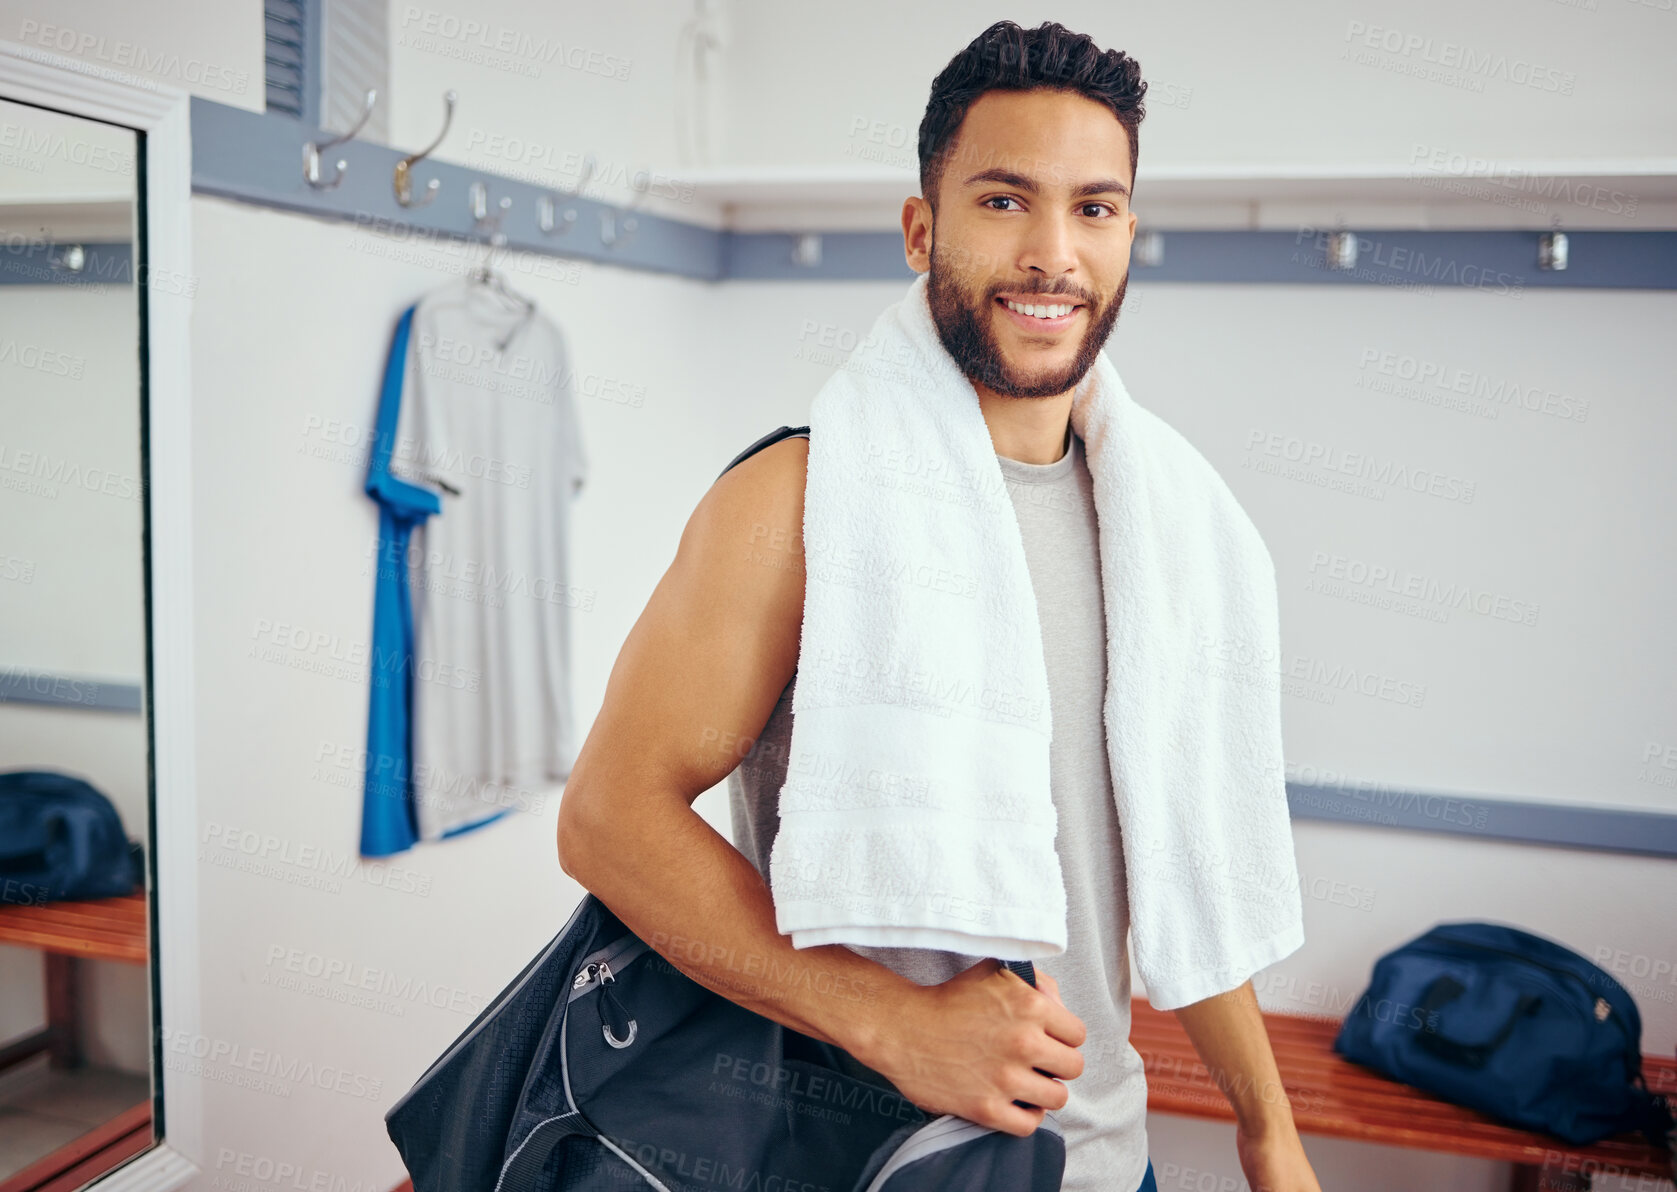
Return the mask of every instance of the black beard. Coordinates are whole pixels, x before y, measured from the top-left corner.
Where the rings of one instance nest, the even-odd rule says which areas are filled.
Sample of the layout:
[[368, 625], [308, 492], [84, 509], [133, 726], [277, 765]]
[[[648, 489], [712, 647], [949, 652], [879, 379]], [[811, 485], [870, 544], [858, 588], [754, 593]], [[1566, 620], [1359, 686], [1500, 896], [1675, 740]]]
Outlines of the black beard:
[[[962, 286], [953, 269], [941, 268], [934, 238], [928, 282], [928, 303], [942, 344], [969, 380], [1005, 397], [1038, 398], [1057, 396], [1076, 386], [1094, 364], [1119, 315], [1127, 287], [1127, 270], [1112, 301], [1095, 313], [1072, 362], [1060, 370], [1038, 376], [1028, 383], [1006, 364], [990, 319], [981, 317], [981, 312], [995, 305], [996, 293], [1019, 288], [1000, 285], [980, 298]], [[1047, 297], [1066, 296], [1082, 302], [1086, 296], [1074, 292], [1034, 291]], [[1094, 308], [1093, 301], [1085, 302], [1085, 310]]]

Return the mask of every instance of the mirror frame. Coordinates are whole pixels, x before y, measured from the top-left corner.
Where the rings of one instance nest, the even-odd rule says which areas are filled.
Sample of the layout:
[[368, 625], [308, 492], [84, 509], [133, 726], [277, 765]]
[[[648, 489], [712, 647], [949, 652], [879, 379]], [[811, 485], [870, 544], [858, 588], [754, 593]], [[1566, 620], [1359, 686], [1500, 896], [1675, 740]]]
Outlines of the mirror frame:
[[138, 134], [136, 284], [140, 302], [142, 434], [147, 631], [144, 706], [149, 726], [151, 831], [148, 852], [154, 1144], [88, 1185], [104, 1192], [165, 1192], [182, 1186], [206, 1167], [202, 1083], [185, 1072], [171, 1072], [165, 1063], [164, 1038], [202, 1036], [196, 850], [198, 804], [195, 768], [192, 612], [190, 326], [192, 296], [190, 94], [180, 89], [0, 39], [0, 97], [132, 129]]

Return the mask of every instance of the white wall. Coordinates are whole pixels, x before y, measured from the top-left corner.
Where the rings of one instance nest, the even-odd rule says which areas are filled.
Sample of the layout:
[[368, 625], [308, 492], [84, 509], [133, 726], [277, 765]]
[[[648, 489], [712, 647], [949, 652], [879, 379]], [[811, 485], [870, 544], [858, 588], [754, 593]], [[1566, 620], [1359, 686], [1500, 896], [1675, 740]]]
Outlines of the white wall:
[[686, 5], [665, 0], [635, 0], [609, 5], [553, 5], [535, 0], [488, 0], [470, 5], [419, 0], [391, 0], [392, 144], [418, 147], [430, 143], [441, 127], [444, 91], [453, 88], [459, 95], [454, 120], [435, 157], [564, 191], [576, 186], [586, 154], [599, 159], [585, 194], [615, 203], [628, 200], [637, 170], [657, 169], [651, 206], [685, 219], [694, 214], [661, 198], [678, 158], [676, 58], [680, 26]]
[[125, 3], [120, 0], [3, 0], [0, 4], [0, 37], [35, 49], [76, 59], [91, 77], [164, 84], [228, 105], [260, 111], [265, 109], [263, 5], [257, 0], [231, 2]]
[[[1654, 471], [1669, 459], [1669, 294], [1432, 295], [1306, 288], [1137, 286], [1110, 350], [1136, 398], [1179, 426], [1218, 466], [1264, 531], [1279, 568], [1286, 649], [1427, 684], [1421, 708], [1299, 687], [1286, 700], [1287, 757], [1298, 771], [1505, 796], [1670, 806], [1637, 772], [1644, 741], [1677, 742], [1672, 690], [1628, 650], [1670, 651], [1671, 631], [1641, 594], [1670, 589], [1674, 562], [1655, 516], [1672, 491]], [[348, 1093], [282, 1080], [270, 1091], [218, 1083], [206, 1100], [210, 1145], [381, 1189], [402, 1177], [381, 1114], [562, 923], [580, 895], [553, 856], [557, 789], [537, 812], [370, 867], [295, 862], [252, 873], [226, 832], [254, 831], [294, 858], [310, 846], [351, 858], [359, 824], [360, 770], [336, 760], [365, 742], [365, 666], [346, 661], [371, 630], [373, 507], [359, 487], [388, 334], [402, 305], [451, 276], [461, 257], [422, 252], [340, 225], [204, 198], [193, 201], [198, 716], [206, 1034], [236, 1046], [344, 1068]], [[1677, 141], [1651, 65], [1669, 59], [1677, 21], [1647, 6], [1604, 2], [1594, 11], [1563, 6], [1465, 16], [1439, 5], [1384, 6], [1357, 19], [1555, 63], [1578, 76], [1568, 100], [1494, 80], [1479, 94], [1336, 61], [1346, 17], [1320, 4], [1267, 28], [1228, 4], [1211, 14], [1063, 5], [1051, 14], [1128, 49], [1183, 102], [1158, 107], [1144, 129], [1144, 162], [1407, 161], [1417, 138], [1518, 159], [1672, 155]], [[668, 562], [691, 507], [727, 459], [770, 428], [800, 421], [836, 358], [810, 352], [809, 324], [864, 332], [898, 284], [702, 284], [546, 259], [512, 278], [561, 322], [592, 393], [640, 394], [640, 405], [595, 396], [579, 404], [593, 475], [573, 510], [573, 581], [596, 598], [576, 619], [575, 693], [583, 723], [592, 720], [618, 647]], [[1593, 955], [1604, 947], [1644, 970], [1677, 958], [1670, 862], [1301, 821], [1296, 828], [1301, 868], [1321, 894], [1306, 900], [1307, 945], [1258, 980], [1265, 1006], [1305, 1013], [1343, 1013], [1376, 956], [1442, 918], [1508, 918]], [[444, 85], [462, 92], [456, 132], [438, 156], [570, 183], [576, 150], [601, 152], [620, 187], [640, 164], [675, 158], [668, 63], [683, 7], [551, 8], [532, 3], [474, 8], [471, 15], [534, 37], [559, 35], [631, 68], [625, 81], [590, 70], [470, 64], [466, 47], [400, 40], [404, 8], [393, 4], [393, 140], [416, 147], [433, 135]], [[1037, 9], [734, 4], [725, 76], [724, 163], [842, 162], [856, 117], [916, 126], [930, 76], [994, 15], [1035, 22]], [[1483, 482], [1472, 506], [1398, 493], [1379, 503], [1242, 468], [1250, 425], [1357, 449], [1387, 449]], [[1539, 603], [1537, 627], [1460, 614], [1432, 623], [1305, 590], [1317, 551], [1416, 569]], [[1513, 410], [1487, 421], [1358, 386], [1369, 347], [1592, 398], [1583, 423]], [[1498, 1165], [1306, 1138], [1324, 1187], [1476, 1191], [1502, 1178]], [[1238, 1179], [1230, 1128], [1153, 1115], [1153, 1161]], [[290, 957], [436, 989], [443, 1004], [335, 1001], [334, 987], [284, 988]], [[1646, 1014], [1645, 1051], [1677, 1045], [1677, 987], [1624, 973]], [[253, 658], [268, 625], [324, 634], [320, 649]], [[488, 130], [553, 148], [516, 164]], [[720, 787], [697, 805], [726, 834], [728, 809]], [[249, 2], [229, 22], [251, 37]]]
[[[1458, 5], [1442, 0], [1406, 0], [1348, 6], [1329, 0], [1294, 0], [1282, 9], [1218, 0], [1185, 7], [1078, 0], [1043, 3], [943, 3], [906, 5], [877, 0], [831, 5], [740, 0], [731, 7], [724, 160], [734, 163], [847, 162], [868, 142], [874, 120], [907, 131], [904, 162], [910, 166], [931, 80], [950, 58], [994, 21], [1007, 18], [1027, 27], [1052, 19], [1137, 59], [1150, 83], [1149, 113], [1141, 128], [1141, 170], [1196, 164], [1268, 166], [1313, 163], [1409, 166], [1417, 142], [1502, 161], [1646, 158], [1677, 154], [1669, 86], [1658, 83], [1677, 46], [1677, 24], [1670, 9], [1622, 0]], [[1416, 75], [1441, 61], [1446, 82]]]

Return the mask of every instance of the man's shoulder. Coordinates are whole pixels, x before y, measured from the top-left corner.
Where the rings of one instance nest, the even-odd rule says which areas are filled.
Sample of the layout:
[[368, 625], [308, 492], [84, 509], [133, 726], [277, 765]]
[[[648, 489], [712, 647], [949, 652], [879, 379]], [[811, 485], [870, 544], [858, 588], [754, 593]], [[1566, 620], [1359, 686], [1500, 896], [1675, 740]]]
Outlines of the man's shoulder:
[[[800, 436], [785, 436], [736, 459], [713, 481], [696, 506], [683, 535], [684, 543], [706, 559], [732, 558], [724, 573], [731, 573], [741, 561], [775, 562], [774, 571], [801, 575], [803, 563], [802, 527], [807, 466], [807, 440]], [[751, 571], [752, 579], [767, 578]]]
[[712, 484], [700, 506], [714, 502], [720, 512], [729, 510], [735, 516], [795, 514], [801, 523], [808, 462], [808, 440], [806, 434], [791, 434], [783, 427], [754, 443], [728, 464]]

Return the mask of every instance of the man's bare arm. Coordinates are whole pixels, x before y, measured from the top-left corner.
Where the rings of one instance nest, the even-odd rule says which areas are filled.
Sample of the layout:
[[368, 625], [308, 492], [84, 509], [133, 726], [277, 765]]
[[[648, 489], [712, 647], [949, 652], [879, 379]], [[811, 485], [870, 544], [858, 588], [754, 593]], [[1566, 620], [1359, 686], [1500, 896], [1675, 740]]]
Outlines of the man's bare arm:
[[1176, 1015], [1215, 1082], [1228, 1098], [1242, 1128], [1255, 1133], [1270, 1129], [1291, 1129], [1292, 1112], [1254, 992], [1249, 981], [1232, 990], [1176, 1009]]
[[801, 538], [806, 441], [792, 437], [763, 449], [719, 478], [698, 504], [682, 535], [676, 556], [632, 629], [611, 672], [601, 710], [579, 753], [562, 800], [558, 837], [560, 864], [648, 944], [693, 980], [768, 1018], [861, 1055], [869, 1051], [882, 996], [912, 983], [840, 944], [798, 950], [777, 929], [769, 889], [751, 863], [691, 808], [696, 797], [727, 777], [751, 746], [797, 667], [805, 579]]
[[1174, 1012], [1215, 1082], [1229, 1100], [1237, 1119], [1237, 1152], [1252, 1192], [1322, 1192], [1306, 1157], [1251, 980], [1231, 990], [1179, 1008]]

